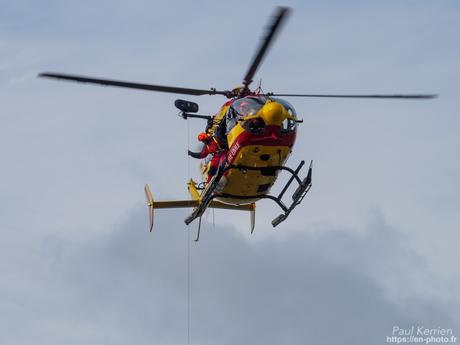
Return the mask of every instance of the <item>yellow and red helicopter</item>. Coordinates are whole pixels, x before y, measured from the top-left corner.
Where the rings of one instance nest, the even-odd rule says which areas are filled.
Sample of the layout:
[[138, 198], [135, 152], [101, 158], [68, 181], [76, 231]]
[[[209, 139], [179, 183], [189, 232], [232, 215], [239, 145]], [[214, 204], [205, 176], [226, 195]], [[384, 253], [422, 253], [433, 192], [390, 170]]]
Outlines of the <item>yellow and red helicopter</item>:
[[[298, 119], [295, 108], [288, 102], [278, 97], [304, 97], [422, 99], [433, 98], [437, 95], [425, 94], [362, 95], [356, 94], [341, 95], [331, 94], [289, 94], [265, 93], [259, 88], [252, 92], [249, 87], [257, 70], [290, 10], [285, 7], [278, 7], [247, 71], [242, 85], [231, 90], [199, 89], [137, 83], [57, 73], [40, 73], [40, 77], [136, 89], [198, 96], [205, 95], [222, 95], [229, 99], [214, 116], [198, 115], [198, 104], [189, 101], [176, 100], [175, 104], [182, 112], [183, 119], [196, 118], [207, 119], [206, 131], [214, 138], [220, 138], [224, 152], [223, 157], [216, 172], [208, 182], [197, 183], [191, 179], [188, 183], [188, 189], [191, 196], [191, 200], [159, 201], [154, 200], [148, 184], [144, 185], [149, 209], [150, 231], [153, 229], [154, 209], [167, 208], [193, 208], [192, 212], [184, 221], [188, 225], [195, 219], [199, 218], [197, 241], [200, 235], [201, 217], [208, 208], [215, 208], [245, 211], [249, 211], [251, 216], [251, 234], [255, 226], [255, 210], [257, 200], [269, 199], [278, 204], [283, 212], [271, 222], [274, 228], [287, 218], [296, 206], [300, 204], [312, 185], [312, 161], [305, 177], [301, 178], [299, 174], [305, 162], [301, 161], [295, 169], [289, 168], [285, 164], [294, 146], [298, 124], [303, 121]], [[278, 195], [269, 194], [271, 188], [277, 179], [280, 171], [285, 171], [291, 175], [289, 179]], [[298, 185], [291, 197], [291, 201], [288, 205], [281, 200], [294, 180]], [[209, 157], [201, 163], [204, 181], [208, 181]]]

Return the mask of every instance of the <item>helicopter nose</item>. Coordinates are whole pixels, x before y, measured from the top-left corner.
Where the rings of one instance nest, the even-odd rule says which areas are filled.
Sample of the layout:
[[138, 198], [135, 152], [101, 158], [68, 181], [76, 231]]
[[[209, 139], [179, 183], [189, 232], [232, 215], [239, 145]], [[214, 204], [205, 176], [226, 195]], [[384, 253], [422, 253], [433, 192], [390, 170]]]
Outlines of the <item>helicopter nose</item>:
[[284, 108], [280, 103], [273, 101], [264, 105], [263, 110], [262, 108], [261, 116], [264, 121], [266, 125], [276, 125], [280, 126], [286, 118], [286, 112]]

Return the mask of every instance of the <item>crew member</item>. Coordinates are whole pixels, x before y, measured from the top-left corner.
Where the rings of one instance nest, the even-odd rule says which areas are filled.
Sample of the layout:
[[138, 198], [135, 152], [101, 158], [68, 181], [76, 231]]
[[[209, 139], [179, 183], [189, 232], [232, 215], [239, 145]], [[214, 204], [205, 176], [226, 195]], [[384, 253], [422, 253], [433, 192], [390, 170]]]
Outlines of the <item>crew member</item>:
[[198, 134], [198, 140], [204, 144], [201, 152], [193, 152], [189, 150], [188, 153], [192, 158], [202, 159], [206, 157], [210, 154], [213, 155], [210, 164], [207, 174], [208, 174], [208, 183], [216, 173], [219, 166], [223, 158], [225, 158], [225, 147], [219, 141], [219, 140], [205, 132]]

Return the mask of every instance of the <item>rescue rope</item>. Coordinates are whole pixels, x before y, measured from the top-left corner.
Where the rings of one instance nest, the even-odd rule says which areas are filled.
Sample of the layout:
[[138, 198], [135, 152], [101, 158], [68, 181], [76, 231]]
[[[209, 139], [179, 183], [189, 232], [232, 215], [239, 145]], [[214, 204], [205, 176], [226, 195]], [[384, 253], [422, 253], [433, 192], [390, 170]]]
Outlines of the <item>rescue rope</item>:
[[[187, 280], [186, 284], [187, 294], [187, 335], [187, 345], [190, 345], [190, 341], [191, 319], [191, 292], [190, 294], [191, 286], [191, 259], [190, 236], [190, 232], [187, 228]], [[187, 151], [190, 149], [190, 126], [189, 121], [185, 121], [187, 122]], [[187, 170], [188, 175], [186, 180], [189, 181], [191, 177], [190, 166], [190, 157], [187, 152]]]
[[188, 181], [191, 177], [190, 166], [190, 157], [188, 154], [188, 150], [190, 150], [190, 126], [189, 121], [185, 121], [187, 122], [187, 172], [188, 174], [187, 179]]
[[187, 345], [190, 345], [190, 340], [191, 318], [191, 296], [190, 292], [191, 284], [191, 265], [190, 244], [190, 231], [187, 231]]

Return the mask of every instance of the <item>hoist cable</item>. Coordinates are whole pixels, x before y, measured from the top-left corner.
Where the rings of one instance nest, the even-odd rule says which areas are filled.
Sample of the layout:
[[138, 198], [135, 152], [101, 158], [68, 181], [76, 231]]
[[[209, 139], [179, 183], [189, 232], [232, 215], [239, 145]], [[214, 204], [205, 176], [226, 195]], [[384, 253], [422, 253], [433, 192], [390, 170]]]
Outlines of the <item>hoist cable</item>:
[[[190, 236], [190, 232], [187, 228], [187, 280], [186, 282], [187, 296], [186, 295], [187, 300], [187, 345], [190, 345], [190, 341], [191, 319], [191, 291], [190, 293], [191, 287], [191, 259]], [[189, 121], [185, 121], [187, 122], [187, 152], [190, 150], [190, 126]], [[191, 177], [190, 168], [190, 157], [187, 153], [187, 181], [190, 181]]]

